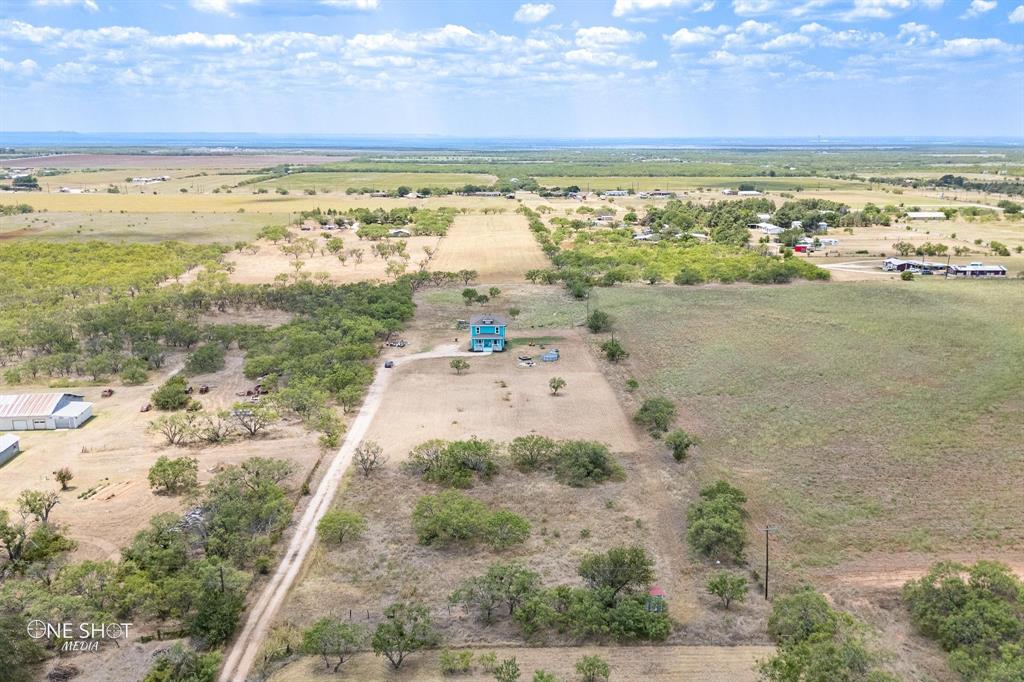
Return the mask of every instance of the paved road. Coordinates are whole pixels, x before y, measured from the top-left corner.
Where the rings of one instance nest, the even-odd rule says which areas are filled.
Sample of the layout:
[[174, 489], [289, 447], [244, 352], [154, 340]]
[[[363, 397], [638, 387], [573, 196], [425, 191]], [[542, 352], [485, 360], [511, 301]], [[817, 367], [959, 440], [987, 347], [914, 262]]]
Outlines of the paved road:
[[[299, 521], [282, 561], [273, 575], [249, 610], [244, 626], [235, 640], [229, 652], [219, 678], [221, 682], [243, 682], [247, 677], [274, 617], [300, 570], [306, 556], [316, 539], [316, 525], [330, 506], [340, 482], [352, 459], [353, 452], [365, 435], [377, 411], [394, 371], [379, 369], [369, 388], [359, 413], [350, 425], [343, 441]], [[480, 355], [461, 350], [454, 344], [446, 344], [430, 351], [394, 358], [396, 367], [418, 360], [426, 359]]]

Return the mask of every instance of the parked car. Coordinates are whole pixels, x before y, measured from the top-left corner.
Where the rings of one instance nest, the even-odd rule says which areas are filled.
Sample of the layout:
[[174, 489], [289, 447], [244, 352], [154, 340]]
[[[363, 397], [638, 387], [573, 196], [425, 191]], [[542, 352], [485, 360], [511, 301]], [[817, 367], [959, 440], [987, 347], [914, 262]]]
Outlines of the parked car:
[[384, 363], [384, 368], [389, 368], [387, 369], [393, 368], [394, 364], [394, 361], [390, 360], [386, 360]]

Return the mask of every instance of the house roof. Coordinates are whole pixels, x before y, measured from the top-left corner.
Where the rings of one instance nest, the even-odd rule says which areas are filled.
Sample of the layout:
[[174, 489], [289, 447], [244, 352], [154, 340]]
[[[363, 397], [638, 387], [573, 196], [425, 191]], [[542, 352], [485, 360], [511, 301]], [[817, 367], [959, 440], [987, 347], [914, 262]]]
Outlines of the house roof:
[[16, 435], [12, 434], [0, 434], [0, 451], [6, 450], [8, 448], [12, 445], [18, 446], [20, 440]]
[[470, 317], [470, 325], [492, 325], [507, 326], [507, 319], [504, 315], [498, 314], [477, 314]]
[[665, 592], [658, 583], [651, 586], [649, 591], [649, 595], [653, 597], [666, 597]]
[[504, 338], [498, 334], [478, 334], [474, 333], [472, 336], [473, 339], [490, 339], [497, 340]]
[[0, 395], [0, 418], [47, 416], [52, 415], [61, 399], [66, 395], [72, 396], [81, 399], [82, 395], [65, 393], [40, 393], [36, 394], [16, 394]]
[[75, 401], [66, 405], [55, 412], [54, 416], [74, 418], [79, 416], [88, 410], [92, 407], [92, 403], [81, 401]]

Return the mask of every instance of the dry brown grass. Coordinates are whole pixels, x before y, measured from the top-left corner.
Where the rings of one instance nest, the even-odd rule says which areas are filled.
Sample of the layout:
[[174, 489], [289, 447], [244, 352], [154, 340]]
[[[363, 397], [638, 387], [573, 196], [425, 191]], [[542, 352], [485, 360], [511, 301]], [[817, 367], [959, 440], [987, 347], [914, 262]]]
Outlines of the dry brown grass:
[[477, 270], [482, 282], [491, 283], [524, 282], [526, 270], [544, 267], [549, 263], [529, 230], [525, 218], [518, 214], [507, 213], [495, 215], [461, 215], [456, 217], [431, 265], [433, 270], [455, 271], [466, 269]]

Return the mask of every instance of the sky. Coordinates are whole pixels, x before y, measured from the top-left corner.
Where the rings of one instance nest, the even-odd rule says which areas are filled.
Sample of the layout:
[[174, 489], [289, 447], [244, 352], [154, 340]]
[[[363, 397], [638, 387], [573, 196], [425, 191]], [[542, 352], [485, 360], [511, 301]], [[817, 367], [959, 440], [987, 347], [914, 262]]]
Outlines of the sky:
[[549, 138], [985, 136], [1024, 137], [1024, 4], [1019, 0], [556, 0], [530, 3], [481, 0], [6, 0], [0, 6], [0, 131], [193, 132]]

